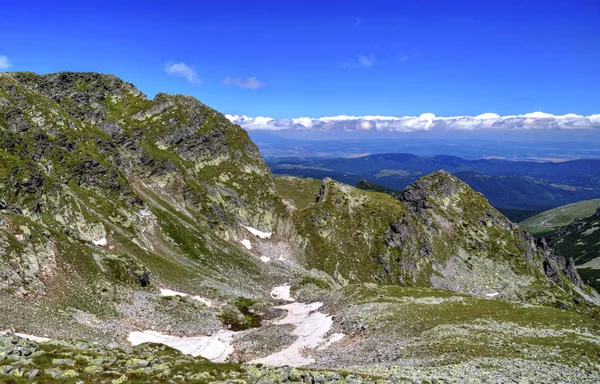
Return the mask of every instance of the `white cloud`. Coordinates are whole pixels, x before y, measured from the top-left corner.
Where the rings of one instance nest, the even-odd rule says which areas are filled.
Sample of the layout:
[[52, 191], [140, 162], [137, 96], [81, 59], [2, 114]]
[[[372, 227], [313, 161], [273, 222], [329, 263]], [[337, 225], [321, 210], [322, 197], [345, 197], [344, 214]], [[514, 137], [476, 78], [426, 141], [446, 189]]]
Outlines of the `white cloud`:
[[373, 58], [369, 58], [364, 55], [360, 55], [358, 59], [358, 63], [359, 67], [363, 68], [367, 68], [372, 66], [373, 62]]
[[244, 88], [255, 90], [262, 87], [265, 84], [254, 77], [252, 77], [243, 79], [235, 77], [226, 77], [222, 82], [222, 84], [227, 85], [233, 85]]
[[202, 82], [195, 70], [186, 64], [182, 62], [178, 63], [170, 62], [165, 65], [165, 72], [171, 76], [182, 77], [186, 78], [189, 83], [194, 84], [201, 84]]
[[10, 61], [9, 61], [8, 57], [4, 56], [0, 56], [0, 70], [2, 70], [3, 71], [8, 69], [11, 65]]
[[356, 60], [345, 62], [342, 66], [342, 67], [349, 68], [370, 68], [373, 64], [375, 60], [373, 56], [367, 56], [363, 54], [360, 54]]
[[233, 115], [225, 115], [228, 119], [248, 130], [345, 131], [388, 131], [392, 132], [439, 131], [511, 130], [536, 130], [551, 129], [558, 130], [581, 129], [600, 129], [600, 114], [585, 116], [574, 114], [556, 115], [540, 112], [534, 112], [521, 115], [500, 116], [494, 113], [485, 113], [475, 116], [438, 117], [431, 113], [424, 113], [419, 116], [349, 116], [345, 115], [315, 118], [302, 117], [292, 118], [253, 117]]

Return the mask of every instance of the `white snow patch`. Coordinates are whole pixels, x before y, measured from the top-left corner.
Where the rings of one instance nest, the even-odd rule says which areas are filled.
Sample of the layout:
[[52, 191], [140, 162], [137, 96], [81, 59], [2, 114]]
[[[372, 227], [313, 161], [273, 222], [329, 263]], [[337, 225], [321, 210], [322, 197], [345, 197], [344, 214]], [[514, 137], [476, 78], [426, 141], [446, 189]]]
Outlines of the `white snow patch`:
[[593, 233], [597, 230], [600, 229], [599, 227], [594, 227], [590, 228], [584, 231], [582, 234], [585, 236], [589, 235]]
[[92, 240], [92, 242], [94, 245], [103, 247], [107, 245], [107, 239], [105, 237], [98, 240]]
[[273, 232], [263, 232], [254, 228], [242, 225], [247, 230], [254, 235], [262, 239], [269, 238], [271, 237], [272, 233]]
[[249, 250], [253, 249], [252, 248], [252, 246], [250, 240], [246, 239], [244, 239], [240, 241], [243, 246]]
[[158, 332], [148, 330], [141, 332], [131, 332], [127, 340], [134, 346], [147, 342], [164, 344], [180, 351], [180, 352], [194, 356], [201, 356], [214, 362], [224, 362], [227, 358], [234, 350], [231, 344], [233, 336], [236, 332], [224, 330], [221, 330], [211, 336], [183, 337], [179, 337], [162, 334]]
[[306, 349], [313, 349], [317, 347], [325, 341], [323, 337], [330, 329], [333, 323], [332, 317], [315, 311], [323, 305], [319, 302], [308, 304], [296, 302], [277, 307], [288, 310], [288, 315], [283, 319], [275, 322], [275, 324], [292, 324], [296, 326], [292, 334], [299, 338], [291, 345], [283, 350], [262, 358], [251, 361], [250, 364], [264, 364], [274, 366], [286, 366], [297, 367], [307, 365], [312, 363], [316, 360], [310, 357], [304, 357], [301, 352]]
[[271, 259], [270, 258], [265, 256], [261, 256], [260, 259], [262, 262], [267, 263], [271, 261]]
[[[186, 297], [190, 295], [188, 294], [175, 291], [168, 289], [161, 288], [160, 291], [160, 295], [164, 297], [170, 297], [177, 296]], [[211, 301], [205, 298], [199, 297], [201, 296], [195, 295], [197, 296], [192, 296], [193, 299], [202, 303], [209, 307], [212, 305]]]
[[499, 292], [492, 292], [494, 293], [489, 293], [485, 294], [485, 296], [491, 298], [495, 297], [499, 295]]
[[50, 338], [37, 336], [27, 334], [19, 333], [15, 333], [3, 331], [0, 331], [0, 334], [13, 334], [19, 337], [33, 341], [38, 342], [46, 342], [51, 340]]
[[291, 295], [290, 291], [291, 287], [290, 285], [281, 285], [283, 286], [278, 286], [273, 288], [270, 293], [272, 298], [277, 299], [288, 301], [294, 301], [296, 300], [291, 297]]

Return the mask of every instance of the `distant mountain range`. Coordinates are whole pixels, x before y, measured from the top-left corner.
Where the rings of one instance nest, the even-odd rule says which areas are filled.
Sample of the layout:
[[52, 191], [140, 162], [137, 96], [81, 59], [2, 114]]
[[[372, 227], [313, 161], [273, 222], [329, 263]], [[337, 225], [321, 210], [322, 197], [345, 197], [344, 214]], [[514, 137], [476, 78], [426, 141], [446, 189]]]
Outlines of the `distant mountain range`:
[[492, 205], [500, 209], [512, 219], [522, 219], [535, 213], [578, 201], [600, 197], [600, 160], [592, 159], [575, 160], [557, 163], [549, 162], [514, 161], [495, 159], [468, 160], [459, 157], [443, 155], [435, 156], [419, 156], [403, 153], [369, 155], [355, 158], [312, 159], [285, 158], [266, 160], [274, 173], [321, 179], [327, 177], [349, 184], [355, 184], [360, 180], [369, 181], [390, 189], [401, 190], [421, 176], [442, 169], [454, 174], [488, 199]]
[[502, 159], [516, 161], [566, 161], [580, 159], [600, 159], [600, 138], [593, 136], [582, 136], [576, 132], [562, 133], [556, 132], [552, 139], [540, 140], [540, 135], [533, 135], [529, 132], [512, 132], [510, 137], [500, 134], [472, 135], [467, 132], [454, 132], [450, 135], [432, 132], [424, 132], [385, 134], [375, 136], [371, 133], [350, 132], [340, 133], [331, 132], [318, 134], [310, 131], [278, 131], [274, 132], [256, 131], [247, 131], [251, 138], [258, 146], [262, 154], [267, 160], [285, 157], [314, 158], [356, 157], [366, 155], [392, 153], [410, 153], [420, 156], [434, 156], [440, 154], [456, 156], [466, 159]]

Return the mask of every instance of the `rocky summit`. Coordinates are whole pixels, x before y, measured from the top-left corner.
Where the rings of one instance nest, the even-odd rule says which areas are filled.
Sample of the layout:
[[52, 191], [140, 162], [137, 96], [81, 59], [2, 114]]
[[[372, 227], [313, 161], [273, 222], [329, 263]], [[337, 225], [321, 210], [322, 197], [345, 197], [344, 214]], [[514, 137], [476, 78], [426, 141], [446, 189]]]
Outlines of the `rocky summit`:
[[108, 383], [139, 382], [323, 383], [522, 382], [599, 382], [600, 376], [600, 295], [581, 280], [571, 257], [552, 248], [503, 216], [481, 195], [449, 173], [439, 171], [419, 179], [397, 196], [361, 190], [326, 178], [322, 181], [273, 175], [244, 130], [191, 96], [159, 94], [150, 99], [132, 85], [114, 76], [91, 73], [0, 73], [0, 330], [0, 382], [85, 382]]

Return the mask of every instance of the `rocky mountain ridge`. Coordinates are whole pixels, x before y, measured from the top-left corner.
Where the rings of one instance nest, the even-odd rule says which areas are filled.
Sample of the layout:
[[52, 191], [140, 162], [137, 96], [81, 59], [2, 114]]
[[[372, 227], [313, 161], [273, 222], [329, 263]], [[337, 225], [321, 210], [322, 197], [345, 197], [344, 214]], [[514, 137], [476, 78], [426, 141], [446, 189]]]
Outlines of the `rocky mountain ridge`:
[[[490, 207], [485, 198], [445, 171], [436, 172], [413, 183], [397, 199], [381, 193], [363, 191], [331, 180], [274, 178], [246, 132], [191, 96], [157, 94], [151, 101], [134, 86], [108, 74], [64, 73], [41, 75], [29, 73], [0, 73], [0, 307], [0, 327], [59, 340], [73, 338], [131, 349], [131, 335], [141, 333], [186, 346], [215, 341], [229, 352], [218, 354], [232, 364], [246, 363], [291, 349], [303, 355], [298, 359], [312, 368], [351, 369], [371, 380], [435, 377], [435, 366], [454, 364], [461, 355], [466, 376], [477, 358], [489, 357], [491, 366], [501, 367], [500, 359], [528, 358], [517, 346], [525, 343], [553, 362], [551, 351], [570, 337], [579, 343], [560, 349], [559, 357], [586, 352], [585, 369], [574, 371], [573, 377], [589, 378], [598, 339], [598, 295], [581, 282], [571, 260], [562, 258]], [[502, 329], [502, 342], [490, 353], [471, 353], [485, 332]], [[511, 326], [535, 339], [552, 335], [548, 348], [508, 335]], [[324, 327], [318, 339], [306, 341], [298, 330], [317, 320]], [[109, 381], [138, 374], [130, 370], [100, 369]], [[143, 374], [157, 381], [190, 379], [186, 373], [177, 377], [152, 371]], [[24, 372], [9, 354], [0, 359], [0, 367], [11, 366], [10, 372]], [[66, 352], [85, 356], [89, 347], [79, 344]], [[522, 317], [534, 319], [542, 334], [530, 330]], [[470, 342], [452, 351], [447, 348], [459, 338]], [[84, 375], [83, 358], [74, 362], [78, 376]], [[388, 341], [384, 335], [394, 334], [405, 350]], [[426, 355], [418, 339], [430, 340]], [[412, 371], [407, 361], [419, 361], [420, 368]], [[294, 307], [306, 312], [290, 319]], [[53, 376], [40, 370], [42, 378]], [[31, 362], [44, 365], [43, 358]]]

